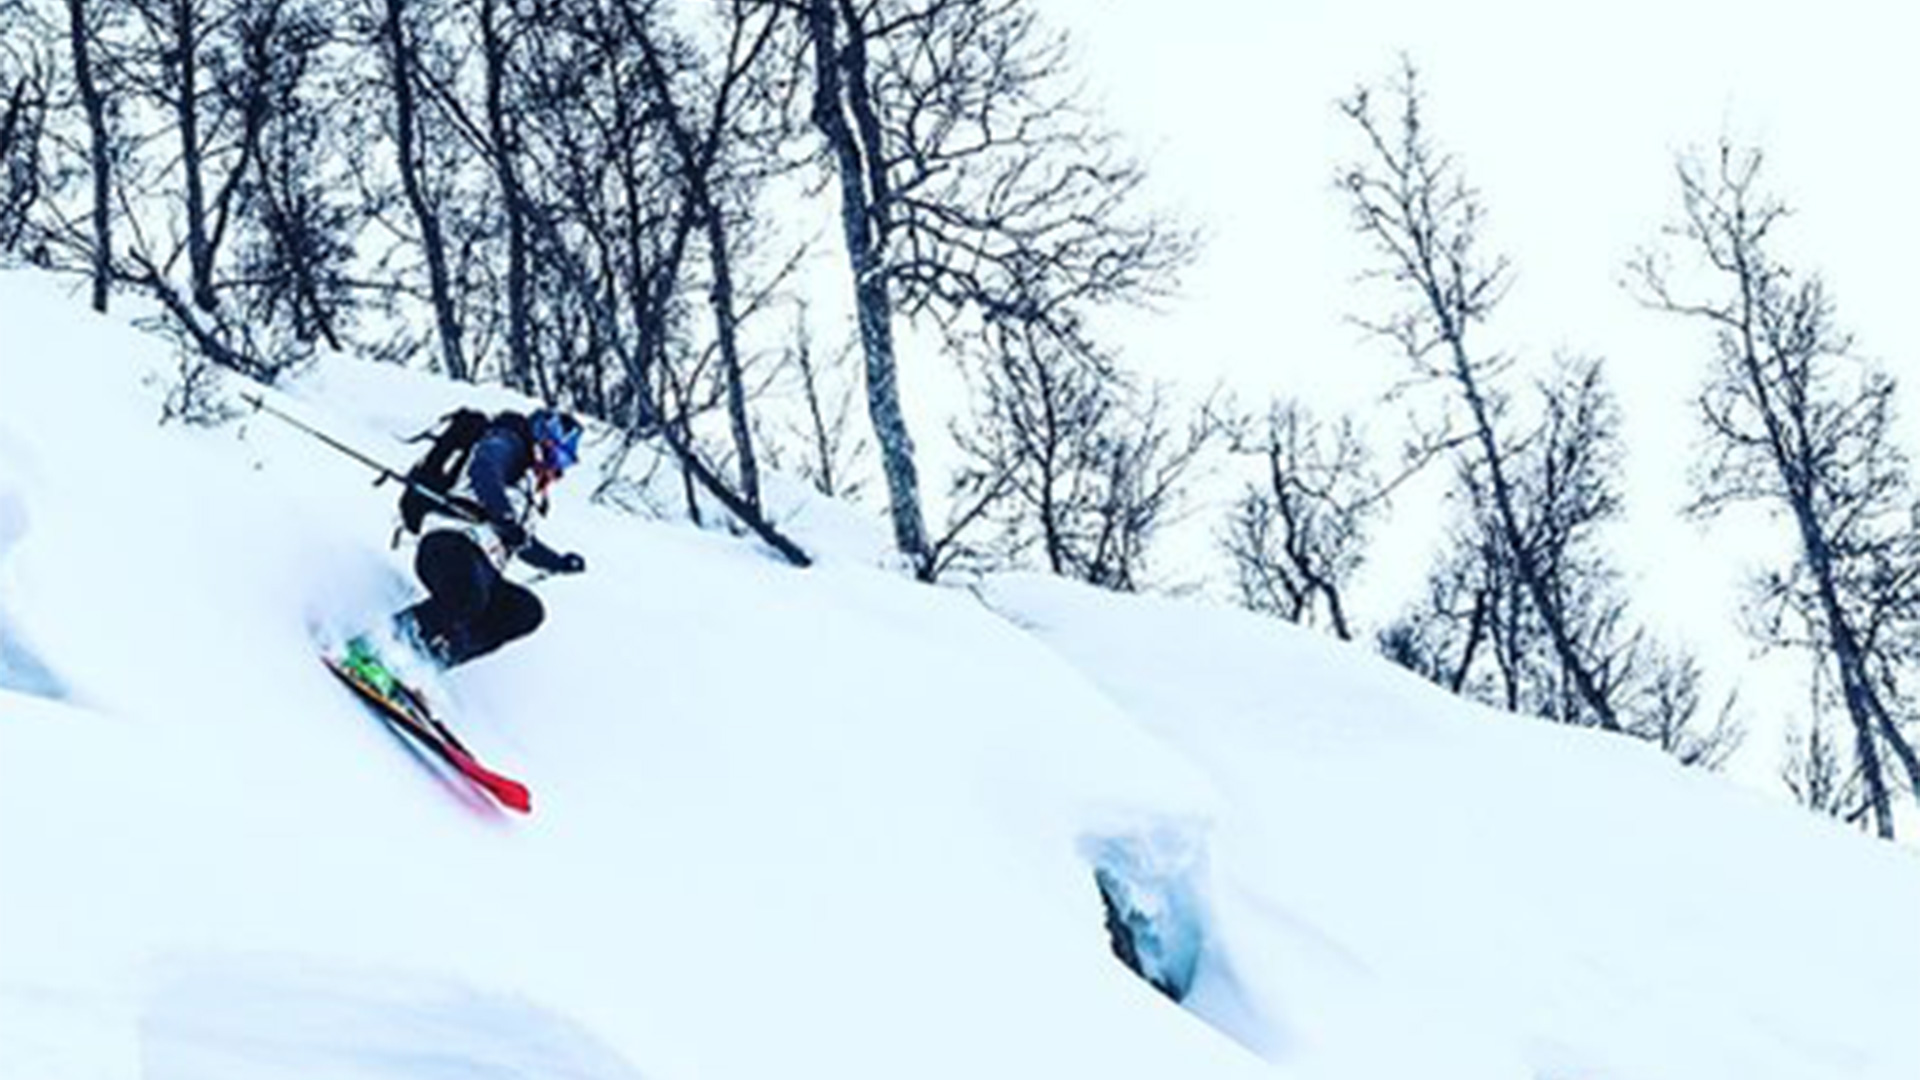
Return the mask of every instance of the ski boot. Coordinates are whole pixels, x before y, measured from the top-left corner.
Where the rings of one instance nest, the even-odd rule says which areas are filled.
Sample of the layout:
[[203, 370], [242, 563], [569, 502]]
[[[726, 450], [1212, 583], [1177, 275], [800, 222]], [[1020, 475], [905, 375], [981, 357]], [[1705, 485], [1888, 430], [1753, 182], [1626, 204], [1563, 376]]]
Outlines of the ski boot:
[[446, 635], [441, 633], [428, 633], [421, 625], [417, 608], [408, 608], [396, 614], [392, 621], [394, 634], [398, 641], [436, 672], [444, 672], [453, 667], [453, 645]]

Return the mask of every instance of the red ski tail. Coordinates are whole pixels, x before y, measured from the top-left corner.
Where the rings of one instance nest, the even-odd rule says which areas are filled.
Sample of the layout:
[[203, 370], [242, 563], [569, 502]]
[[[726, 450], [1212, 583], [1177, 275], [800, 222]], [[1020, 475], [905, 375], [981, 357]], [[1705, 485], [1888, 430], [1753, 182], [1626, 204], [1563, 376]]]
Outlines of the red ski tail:
[[462, 749], [448, 745], [444, 747], [446, 759], [469, 780], [488, 791], [495, 799], [508, 808], [524, 814], [531, 811], [530, 793], [527, 787], [519, 782], [493, 772], [481, 765]]

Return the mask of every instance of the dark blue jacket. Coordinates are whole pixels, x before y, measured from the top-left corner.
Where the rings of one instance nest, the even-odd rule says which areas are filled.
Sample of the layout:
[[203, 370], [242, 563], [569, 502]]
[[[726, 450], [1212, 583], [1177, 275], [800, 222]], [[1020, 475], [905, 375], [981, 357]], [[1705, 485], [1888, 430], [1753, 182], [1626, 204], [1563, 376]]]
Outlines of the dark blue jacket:
[[489, 521], [497, 525], [509, 524], [526, 530], [528, 540], [516, 553], [521, 560], [539, 569], [557, 573], [565, 568], [564, 557], [532, 536], [527, 520], [532, 517], [531, 495], [525, 512], [516, 511], [508, 489], [527, 484], [527, 475], [533, 464], [532, 436], [524, 418], [510, 414], [494, 424], [474, 446], [468, 464], [467, 477], [473, 498], [484, 508]]

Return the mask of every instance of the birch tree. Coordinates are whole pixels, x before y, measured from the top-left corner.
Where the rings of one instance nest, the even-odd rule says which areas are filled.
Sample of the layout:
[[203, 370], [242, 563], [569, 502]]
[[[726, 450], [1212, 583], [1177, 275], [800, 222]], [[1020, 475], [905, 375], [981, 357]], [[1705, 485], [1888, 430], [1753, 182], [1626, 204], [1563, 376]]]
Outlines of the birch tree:
[[810, 116], [840, 195], [840, 223], [866, 367], [868, 403], [886, 478], [896, 545], [924, 579], [935, 570], [921, 499], [919, 471], [899, 391], [898, 318], [926, 318], [946, 335], [952, 354], [966, 355], [965, 337], [974, 339], [976, 356], [993, 350], [980, 340], [1016, 319], [1056, 332], [1063, 343], [1088, 306], [1143, 298], [1165, 288], [1191, 247], [1185, 234], [1136, 206], [1143, 173], [1081, 109], [1066, 75], [1064, 39], [1041, 28], [1025, 0], [804, 0], [794, 6], [812, 82]]
[[1567, 355], [1529, 385], [1517, 379], [1517, 361], [1476, 343], [1504, 294], [1510, 270], [1505, 258], [1483, 252], [1484, 209], [1454, 160], [1438, 147], [1429, 130], [1415, 70], [1407, 63], [1390, 95], [1395, 111], [1384, 116], [1365, 88], [1342, 104], [1365, 137], [1370, 156], [1342, 174], [1358, 231], [1373, 244], [1378, 276], [1400, 304], [1370, 326], [1399, 345], [1418, 384], [1442, 389], [1461, 432], [1452, 454], [1458, 523], [1434, 573], [1425, 607], [1384, 634], [1382, 648], [1442, 683], [1513, 711], [1645, 738], [1690, 764], [1716, 766], [1737, 742], [1739, 726], [1725, 711], [1712, 725], [1702, 724], [1697, 664], [1686, 651], [1656, 642], [1636, 620], [1605, 534], [1623, 511], [1621, 415], [1600, 359]]
[[1514, 366], [1511, 358], [1480, 348], [1476, 331], [1489, 320], [1505, 293], [1510, 267], [1505, 257], [1482, 251], [1484, 212], [1478, 193], [1466, 183], [1455, 160], [1436, 145], [1425, 123], [1423, 91], [1409, 62], [1392, 89], [1387, 113], [1371, 89], [1363, 88], [1340, 103], [1343, 112], [1363, 134], [1368, 154], [1340, 175], [1357, 231], [1370, 242], [1377, 261], [1376, 277], [1389, 282], [1397, 303], [1388, 316], [1367, 323], [1400, 347], [1420, 382], [1444, 388], [1461, 415], [1469, 441], [1461, 450], [1459, 470], [1485, 505], [1482, 519], [1521, 592], [1531, 617], [1538, 620], [1549, 656], [1592, 723], [1613, 731], [1623, 727], [1604, 666], [1606, 660], [1583, 643], [1554, 570], [1531, 539], [1515, 461], [1519, 437], [1511, 431], [1511, 394], [1504, 382]]
[[[1677, 169], [1683, 211], [1664, 248], [1643, 254], [1633, 265], [1634, 279], [1646, 302], [1711, 331], [1707, 379], [1697, 403], [1706, 438], [1691, 512], [1709, 519], [1736, 505], [1758, 505], [1787, 521], [1794, 539], [1794, 558], [1760, 574], [1750, 610], [1752, 629], [1766, 646], [1799, 650], [1811, 661], [1817, 709], [1844, 713], [1869, 826], [1882, 838], [1895, 838], [1894, 796], [1903, 783], [1920, 799], [1920, 757], [1914, 749], [1916, 663], [1920, 658], [1920, 511], [1914, 497], [1909, 459], [1893, 437], [1895, 380], [1885, 369], [1861, 359], [1837, 320], [1834, 300], [1819, 275], [1798, 273], [1775, 253], [1776, 232], [1787, 218], [1786, 205], [1761, 187], [1762, 154], [1723, 142], [1711, 156], [1682, 158]], [[1676, 273], [1673, 253], [1686, 256], [1687, 273]]]

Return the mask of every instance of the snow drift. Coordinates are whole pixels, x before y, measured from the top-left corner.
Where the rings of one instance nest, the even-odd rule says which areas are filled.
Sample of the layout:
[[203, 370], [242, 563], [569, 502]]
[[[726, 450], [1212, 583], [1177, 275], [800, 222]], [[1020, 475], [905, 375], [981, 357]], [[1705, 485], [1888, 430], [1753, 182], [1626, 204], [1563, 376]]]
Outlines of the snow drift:
[[[632, 512], [594, 501], [591, 467], [568, 479], [544, 536], [588, 556], [587, 575], [538, 583], [550, 617], [539, 634], [451, 675], [443, 689], [463, 736], [484, 759], [533, 786], [533, 818], [500, 816], [397, 742], [313, 660], [315, 635], [372, 624], [413, 595], [405, 554], [389, 550], [393, 496], [353, 463], [265, 417], [200, 428], [156, 424], [171, 365], [163, 346], [75, 303], [46, 279], [0, 275], [0, 1079], [555, 1076], [589, 1078], [1296, 1077], [1564, 1080], [1909, 1080], [1920, 1073], [1920, 867], [1910, 850], [1881, 846], [1620, 740], [1500, 716], [1460, 703], [1356, 650], [1233, 610], [1099, 593], [1029, 575], [927, 589], [890, 570], [881, 536], [847, 508], [774, 484], [774, 514], [821, 562], [797, 572], [743, 539], [647, 512], [646, 461], [628, 460]], [[457, 404], [514, 400], [388, 368], [330, 359], [273, 399], [399, 466], [409, 454], [395, 441]], [[1179, 1005], [1116, 961], [1099, 879], [1136, 927], [1137, 960], [1185, 998]]]

